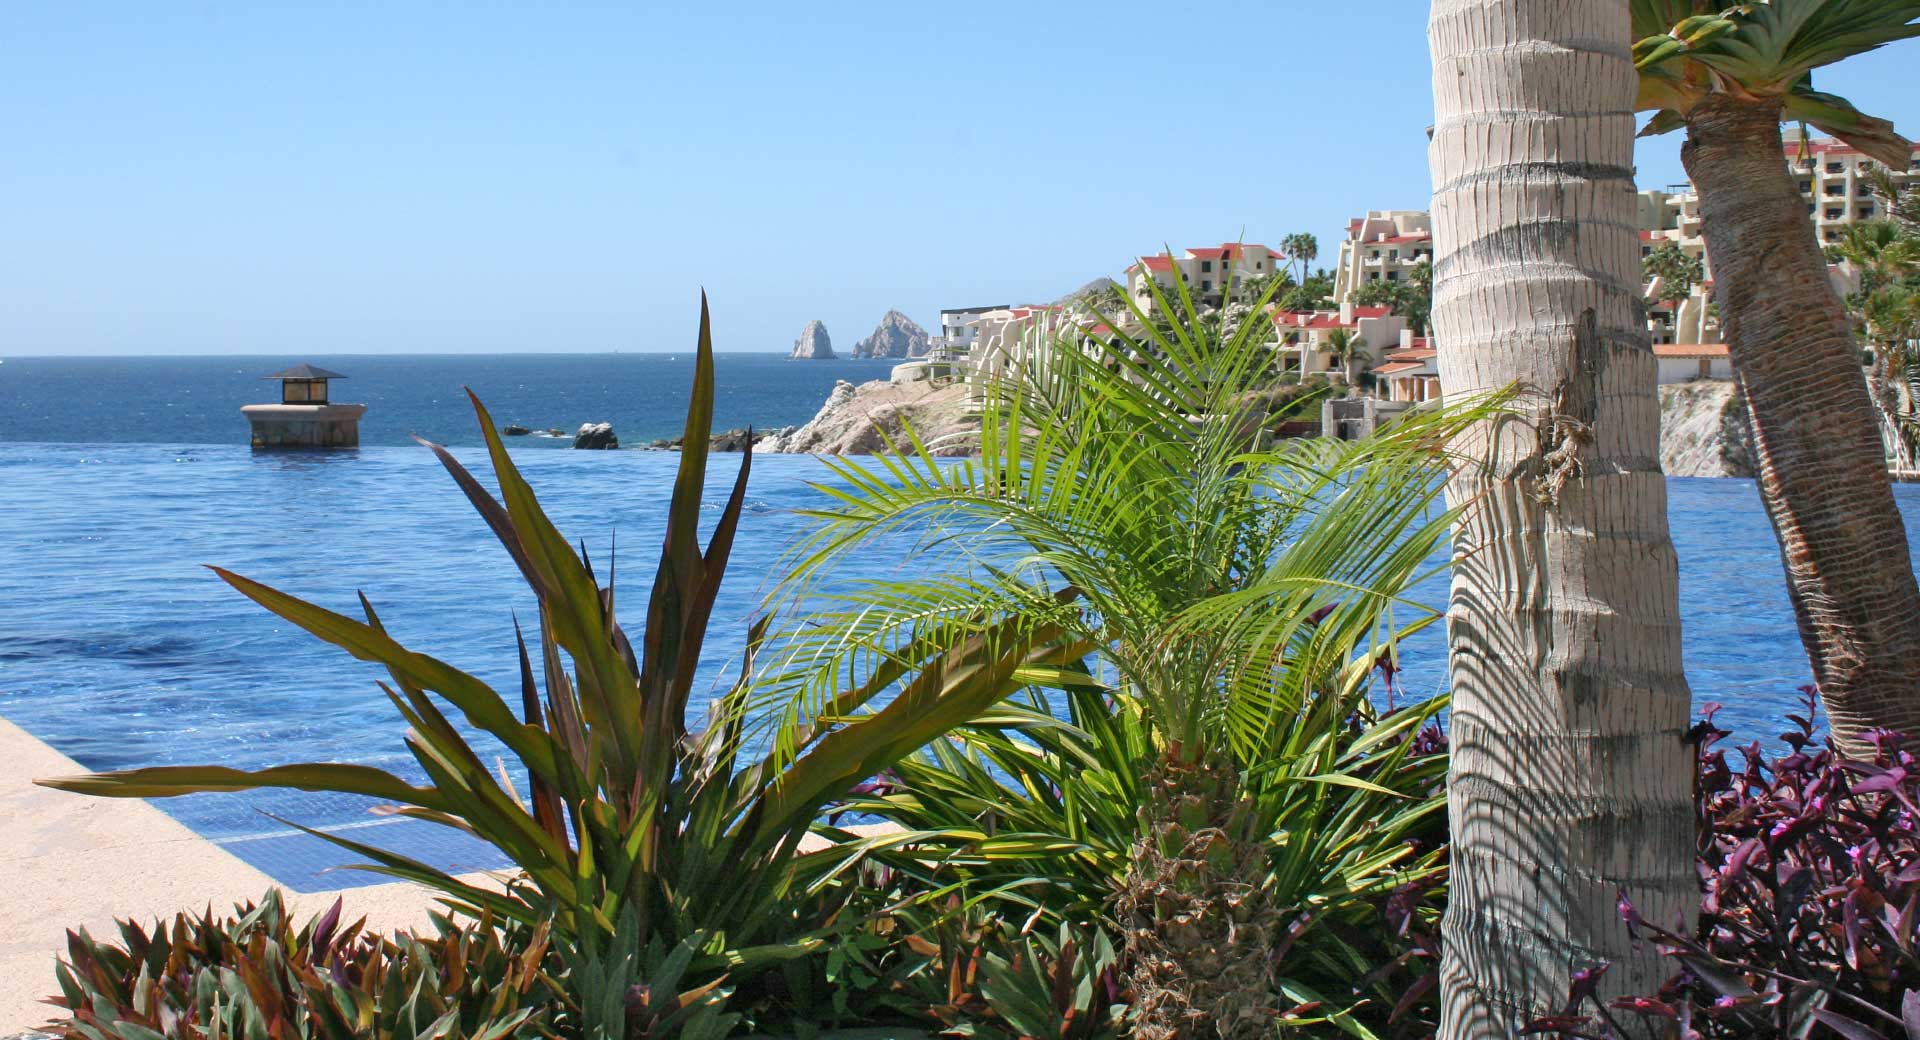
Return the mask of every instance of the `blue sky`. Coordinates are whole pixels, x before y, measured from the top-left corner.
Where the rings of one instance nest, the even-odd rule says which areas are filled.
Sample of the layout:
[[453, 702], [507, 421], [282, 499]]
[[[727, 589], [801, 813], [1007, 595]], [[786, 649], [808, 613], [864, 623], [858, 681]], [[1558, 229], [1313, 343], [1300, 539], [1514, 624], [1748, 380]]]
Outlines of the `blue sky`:
[[[685, 350], [701, 285], [712, 294], [720, 350], [785, 350], [808, 319], [822, 318], [844, 348], [894, 306], [930, 326], [939, 307], [1053, 298], [1156, 248], [1316, 232], [1329, 263], [1345, 220], [1370, 208], [1424, 208], [1428, 187], [1423, 128], [1431, 121], [1423, 3], [1109, 2], [543, 4], [433, 3], [21, 3], [0, 6], [0, 354], [73, 354]], [[1920, 132], [1920, 99], [1912, 89], [1913, 43], [1835, 69], [1820, 84]], [[1674, 137], [1641, 146], [1642, 185], [1682, 180]]]

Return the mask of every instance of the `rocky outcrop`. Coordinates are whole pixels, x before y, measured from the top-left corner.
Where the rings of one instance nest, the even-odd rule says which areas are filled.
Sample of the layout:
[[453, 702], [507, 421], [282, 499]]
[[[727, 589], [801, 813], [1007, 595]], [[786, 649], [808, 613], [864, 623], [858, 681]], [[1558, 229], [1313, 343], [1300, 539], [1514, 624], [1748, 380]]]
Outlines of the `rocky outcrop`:
[[502, 433], [506, 436], [525, 436], [530, 435], [532, 431], [526, 426], [515, 424], [508, 424], [502, 428]]
[[599, 450], [615, 449], [619, 447], [619, 441], [611, 423], [583, 423], [576, 434], [573, 445], [574, 449]]
[[[711, 434], [709, 441], [709, 450], [713, 452], [741, 452], [758, 440], [749, 428], [734, 428]], [[670, 438], [655, 439], [646, 447], [651, 450], [678, 450], [684, 446], [685, 440], [684, 434]]]
[[1658, 387], [1661, 406], [1661, 464], [1668, 477], [1752, 477], [1754, 472], [1752, 447], [1744, 404], [1734, 390], [1733, 382], [1725, 380], [1697, 380]]
[[852, 356], [856, 358], [905, 358], [926, 356], [930, 349], [930, 340], [925, 330], [898, 310], [889, 310], [883, 317], [873, 334], [855, 344]]
[[826, 326], [817, 319], [808, 322], [794, 345], [790, 355], [790, 359], [827, 360], [836, 358]]
[[893, 447], [908, 445], [907, 426], [937, 455], [967, 455], [977, 449], [977, 423], [968, 410], [967, 389], [962, 383], [935, 388], [925, 381], [903, 384], [878, 379], [858, 386], [844, 380], [837, 383], [820, 411], [806, 424], [763, 437], [755, 445], [756, 452], [858, 455], [887, 453]]

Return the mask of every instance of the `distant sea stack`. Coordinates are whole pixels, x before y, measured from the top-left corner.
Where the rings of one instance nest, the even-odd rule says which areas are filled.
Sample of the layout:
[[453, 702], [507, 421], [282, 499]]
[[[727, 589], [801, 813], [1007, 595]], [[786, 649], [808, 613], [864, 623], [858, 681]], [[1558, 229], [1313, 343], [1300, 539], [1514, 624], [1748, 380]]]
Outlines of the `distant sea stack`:
[[809, 359], [830, 360], [836, 357], [825, 324], [818, 320], [808, 321], [790, 354], [790, 359]]
[[930, 342], [926, 330], [898, 310], [888, 310], [871, 336], [857, 342], [852, 353], [854, 358], [905, 358], [926, 356], [930, 350]]

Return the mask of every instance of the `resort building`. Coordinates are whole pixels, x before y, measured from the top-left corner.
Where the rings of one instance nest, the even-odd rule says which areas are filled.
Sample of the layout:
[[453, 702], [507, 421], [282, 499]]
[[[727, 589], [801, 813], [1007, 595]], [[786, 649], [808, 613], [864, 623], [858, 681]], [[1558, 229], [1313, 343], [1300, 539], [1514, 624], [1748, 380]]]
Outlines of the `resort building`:
[[1441, 394], [1436, 352], [1429, 338], [1414, 336], [1412, 329], [1403, 330], [1397, 349], [1387, 351], [1371, 371], [1376, 380], [1376, 391], [1390, 401], [1412, 404], [1441, 399]]
[[991, 306], [945, 309], [939, 313], [940, 332], [932, 344], [932, 352], [937, 355], [943, 354], [951, 358], [963, 357], [971, 350], [978, 338], [981, 319], [989, 314], [1010, 309], [1010, 305], [993, 305]]
[[1658, 382], [1663, 385], [1686, 382], [1698, 379], [1731, 379], [1732, 375], [1728, 346], [1724, 343], [1689, 344], [1656, 344], [1653, 349], [1658, 362]]
[[1915, 149], [1906, 169], [1890, 169], [1839, 140], [1814, 138], [1795, 128], [1785, 133], [1785, 159], [1818, 230], [1822, 242], [1837, 242], [1848, 224], [1888, 217], [1885, 201], [1874, 194], [1872, 173], [1884, 170], [1897, 186], [1907, 187], [1920, 177], [1920, 148]]
[[1163, 291], [1172, 292], [1177, 272], [1199, 300], [1209, 306], [1221, 306], [1228, 286], [1241, 287], [1250, 279], [1270, 276], [1280, 269], [1284, 261], [1273, 248], [1255, 243], [1224, 243], [1219, 246], [1187, 249], [1179, 257], [1168, 253], [1140, 257], [1126, 269], [1126, 290], [1140, 307], [1150, 314], [1153, 306], [1149, 283], [1158, 284]]
[[[1379, 360], [1387, 349], [1396, 348], [1408, 332], [1406, 318], [1393, 314], [1387, 306], [1356, 306], [1349, 302], [1334, 310], [1276, 312], [1273, 316], [1283, 372], [1305, 376], [1320, 375], [1335, 383], [1346, 383], [1350, 360], [1360, 372]], [[1344, 351], [1334, 342], [1343, 331], [1348, 341]]]
[[1367, 283], [1378, 281], [1397, 282], [1412, 281], [1414, 266], [1432, 258], [1432, 234], [1429, 214], [1425, 211], [1370, 211], [1365, 217], [1350, 220], [1347, 238], [1342, 240], [1335, 272], [1334, 301], [1349, 302], [1354, 292]]

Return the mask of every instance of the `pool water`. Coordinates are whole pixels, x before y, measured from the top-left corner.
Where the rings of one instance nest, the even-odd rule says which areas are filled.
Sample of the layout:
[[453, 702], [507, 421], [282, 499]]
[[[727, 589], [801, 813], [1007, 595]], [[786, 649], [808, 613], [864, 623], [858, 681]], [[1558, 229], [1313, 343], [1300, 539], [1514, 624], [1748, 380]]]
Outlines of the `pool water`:
[[[397, 639], [511, 691], [517, 684], [511, 611], [532, 615], [531, 599], [506, 556], [428, 451], [381, 446], [340, 454], [256, 454], [240, 446], [89, 445], [0, 443], [0, 714], [93, 770], [207, 762], [249, 768], [307, 760], [355, 761], [418, 777], [400, 739], [405, 726], [374, 684], [385, 672], [350, 658], [258, 608], [199, 565], [216, 563], [345, 613], [357, 613], [354, 591], [364, 589]], [[1722, 719], [1745, 736], [1771, 737], [1808, 676], [1783, 584], [1777, 549], [1752, 482], [1732, 480], [1671, 480], [1671, 526], [1680, 558], [1687, 669], [1697, 703], [1724, 701]], [[365, 800], [297, 791], [160, 800], [159, 807], [295, 889], [310, 891], [381, 880], [371, 875], [329, 870], [354, 858], [292, 829], [275, 817], [333, 830], [462, 871], [504, 865], [492, 850], [439, 827], [369, 816]], [[651, 574], [677, 454], [522, 450], [515, 455], [558, 525], [600, 557], [617, 530], [627, 588], [643, 588]], [[711, 630], [696, 698], [715, 695], [733, 681], [747, 620], [775, 579], [782, 554], [810, 524], [793, 510], [822, 500], [806, 483], [829, 476], [818, 458], [756, 457], [747, 510]], [[1405, 649], [1407, 690], [1417, 696], [1441, 688], [1445, 645], [1437, 625]], [[912, 565], [897, 554], [877, 554], [857, 567], [878, 577]], [[713, 513], [732, 472], [719, 455], [709, 487]], [[1920, 510], [1920, 487], [1896, 489], [1909, 516]], [[1421, 590], [1426, 603], [1444, 603], [1444, 582], [1436, 578]], [[455, 452], [486, 479], [478, 449]]]

